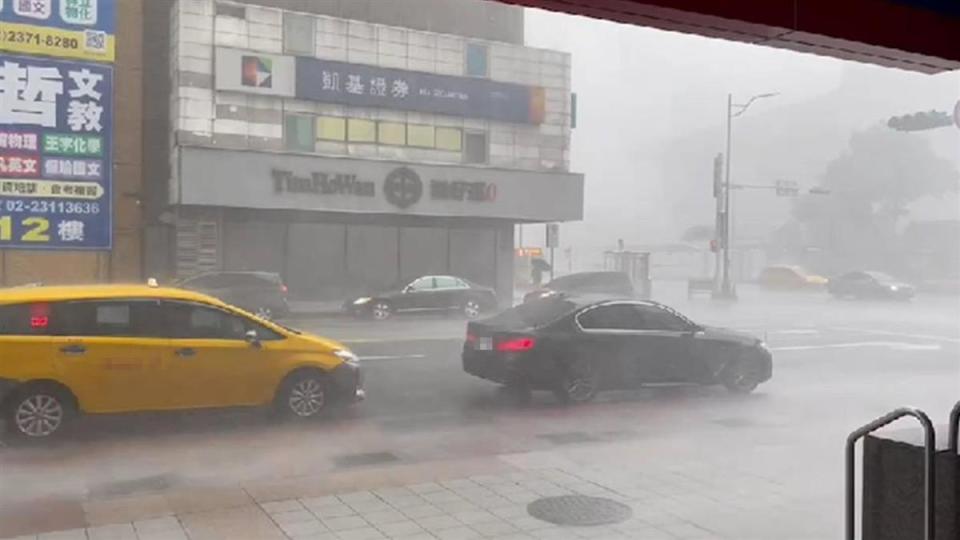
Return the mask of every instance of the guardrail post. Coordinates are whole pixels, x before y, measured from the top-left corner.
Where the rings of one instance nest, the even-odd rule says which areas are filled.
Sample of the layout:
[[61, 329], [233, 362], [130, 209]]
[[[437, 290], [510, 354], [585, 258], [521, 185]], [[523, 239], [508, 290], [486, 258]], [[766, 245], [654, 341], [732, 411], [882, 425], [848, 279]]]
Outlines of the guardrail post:
[[[906, 416], [911, 416], [918, 420], [924, 431], [924, 539], [934, 540], [935, 465], [934, 460], [936, 439], [933, 424], [924, 412], [916, 408], [904, 407], [895, 410], [857, 429], [848, 436], [846, 444], [846, 453], [845, 498], [846, 514], [845, 518], [846, 540], [855, 540], [856, 529], [855, 522], [855, 483], [856, 479], [855, 468], [855, 449], [857, 441], [870, 433]], [[951, 415], [951, 429], [958, 424], [955, 420], [960, 420], [960, 402]], [[950, 443], [957, 440], [954, 432]]]

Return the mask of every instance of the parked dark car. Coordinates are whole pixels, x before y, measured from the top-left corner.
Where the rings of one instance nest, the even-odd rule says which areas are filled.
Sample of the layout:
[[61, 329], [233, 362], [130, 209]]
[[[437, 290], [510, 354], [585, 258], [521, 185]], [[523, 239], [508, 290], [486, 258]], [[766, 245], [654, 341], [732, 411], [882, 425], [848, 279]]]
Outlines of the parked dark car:
[[497, 306], [496, 294], [493, 289], [476, 284], [464, 278], [440, 275], [442, 276], [424, 276], [414, 279], [405, 286], [396, 290], [348, 300], [343, 306], [346, 311], [357, 317], [371, 317], [377, 320], [384, 320], [396, 313], [407, 312], [435, 312], [459, 312], [469, 319], [476, 319], [485, 312], [495, 310]]
[[636, 298], [636, 292], [628, 275], [622, 272], [608, 271], [594, 271], [569, 274], [552, 280], [539, 289], [530, 292], [525, 295], [523, 301], [526, 302], [542, 298], [559, 293], [566, 293], [572, 295], [600, 295], [619, 298]]
[[915, 295], [915, 287], [881, 272], [869, 271], [852, 271], [831, 279], [827, 287], [829, 293], [838, 298], [910, 300]]
[[207, 294], [218, 298], [225, 302], [239, 307], [263, 318], [269, 319], [286, 316], [289, 312], [287, 296], [288, 290], [278, 273], [251, 271], [220, 271], [200, 274], [177, 282], [177, 286]]
[[590, 401], [599, 390], [634, 388], [644, 384], [665, 383], [722, 384], [733, 392], [748, 393], [772, 377], [772, 355], [760, 339], [740, 332], [698, 325], [667, 306], [652, 301], [593, 299], [556, 295], [517, 306], [489, 319], [469, 323], [462, 355], [463, 368], [467, 373], [520, 390], [552, 390], [561, 401], [575, 403]]

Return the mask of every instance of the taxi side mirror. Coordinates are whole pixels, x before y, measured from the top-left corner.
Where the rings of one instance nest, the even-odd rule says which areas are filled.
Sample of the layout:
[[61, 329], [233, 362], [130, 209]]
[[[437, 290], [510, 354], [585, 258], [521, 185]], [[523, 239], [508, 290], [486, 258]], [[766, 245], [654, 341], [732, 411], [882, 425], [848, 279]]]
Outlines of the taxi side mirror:
[[258, 335], [255, 329], [250, 329], [245, 332], [244, 336], [244, 340], [252, 346], [259, 348], [261, 345]]

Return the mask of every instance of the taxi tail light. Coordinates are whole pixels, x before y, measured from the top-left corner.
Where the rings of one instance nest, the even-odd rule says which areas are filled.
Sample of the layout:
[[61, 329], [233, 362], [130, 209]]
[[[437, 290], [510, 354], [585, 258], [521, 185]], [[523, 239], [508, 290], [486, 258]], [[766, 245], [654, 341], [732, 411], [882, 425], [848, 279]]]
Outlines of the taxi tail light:
[[466, 335], [466, 342], [471, 344], [477, 341], [477, 336], [474, 334], [468, 332]]
[[527, 336], [509, 339], [509, 340], [499, 342], [496, 347], [499, 352], [520, 352], [527, 351], [535, 347], [537, 339]]

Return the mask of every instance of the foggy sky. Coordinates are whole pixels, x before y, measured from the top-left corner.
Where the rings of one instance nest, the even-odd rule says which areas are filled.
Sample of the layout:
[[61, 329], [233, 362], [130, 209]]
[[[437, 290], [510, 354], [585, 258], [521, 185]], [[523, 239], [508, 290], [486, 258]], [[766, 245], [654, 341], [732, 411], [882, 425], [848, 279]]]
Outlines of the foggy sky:
[[[528, 9], [525, 38], [530, 46], [562, 50], [572, 53], [572, 86], [579, 98], [578, 126], [572, 134], [572, 169], [587, 174], [585, 220], [562, 226], [562, 247], [574, 246], [576, 265], [583, 266], [600, 256], [587, 253], [613, 248], [619, 236], [634, 246], [677, 242], [685, 226], [713, 223], [711, 190], [712, 157], [723, 150], [727, 92], [743, 101], [758, 93], [780, 92], [781, 96], [756, 102], [734, 125], [733, 181], [772, 183], [771, 175], [795, 180], [810, 188], [829, 160], [841, 153], [850, 132], [881, 122], [891, 115], [935, 108], [950, 111], [960, 95], [960, 75], [956, 72], [932, 76], [844, 61], [832, 58]], [[738, 196], [737, 225], [770, 231], [788, 217], [789, 201], [764, 192]], [[918, 135], [930, 139], [937, 151], [960, 165], [960, 129], [946, 128]], [[527, 226], [528, 244], [540, 243], [542, 226]], [[955, 199], [938, 205], [953, 214], [957, 204]], [[823, 112], [822, 118], [808, 118], [811, 110]], [[680, 175], [678, 166], [689, 169]]]

